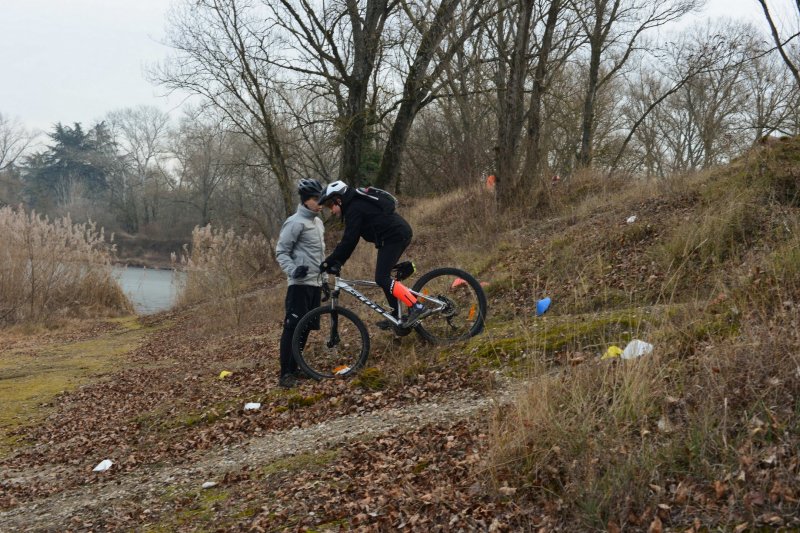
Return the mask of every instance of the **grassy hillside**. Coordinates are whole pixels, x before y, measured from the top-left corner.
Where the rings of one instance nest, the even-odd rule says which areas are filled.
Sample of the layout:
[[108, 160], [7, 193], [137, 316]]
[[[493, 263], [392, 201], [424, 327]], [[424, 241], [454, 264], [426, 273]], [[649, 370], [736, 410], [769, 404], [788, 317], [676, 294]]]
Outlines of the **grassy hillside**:
[[[373, 328], [370, 364], [356, 379], [309, 383], [287, 393], [276, 387], [284, 282], [275, 272], [255, 290], [223, 302], [209, 293], [171, 314], [146, 319], [147, 337], [131, 348], [121, 369], [46, 404], [38, 426], [16, 425], [6, 445], [18, 447], [0, 465], [0, 509], [12, 510], [48, 494], [103, 483], [110, 487], [148, 468], [193, 466], [210, 452], [262, 437], [340, 420], [452, 398], [466, 391], [483, 397], [510, 380], [523, 390], [487, 417], [431, 423], [342, 444], [320, 444], [318, 451], [221, 471], [210, 491], [179, 484], [151, 488], [144, 499], [124, 498], [111, 513], [81, 513], [86, 528], [204, 529], [261, 530], [433, 529], [524, 530], [743, 530], [779, 526], [799, 528], [800, 472], [800, 174], [800, 139], [789, 139], [754, 149], [726, 167], [670, 181], [641, 183], [586, 175], [559, 183], [529, 205], [512, 212], [497, 210], [492, 193], [479, 188], [401, 205], [416, 233], [409, 251], [421, 272], [443, 264], [464, 267], [486, 283], [491, 307], [486, 332], [469, 342], [443, 348], [424, 345], [412, 335], [397, 341]], [[654, 344], [654, 352], [637, 360], [601, 359], [609, 345], [624, 346], [633, 338]], [[348, 276], [371, 276], [373, 249], [363, 243], [346, 267]], [[32, 466], [55, 472], [54, 480], [19, 481]], [[118, 463], [105, 477], [86, 473], [106, 456]], [[536, 300], [546, 296], [554, 301], [546, 316], [535, 317]], [[245, 412], [243, 403], [262, 402], [261, 411]], [[231, 378], [218, 379], [221, 370], [233, 371]]]
[[[800, 139], [787, 139], [773, 146], [755, 149], [726, 167], [668, 183], [624, 184], [572, 183], [553, 193], [553, 210], [544, 221], [533, 220], [500, 235], [496, 249], [474, 264], [491, 283], [493, 323], [484, 337], [472, 341], [467, 349], [491, 364], [529, 378], [528, 390], [513, 407], [498, 412], [492, 430], [492, 469], [497, 483], [517, 487], [528, 501], [557, 505], [572, 524], [594, 528], [690, 526], [695, 522], [726, 529], [745, 524], [788, 524], [797, 516], [800, 380]], [[654, 354], [635, 361], [599, 360], [609, 344], [622, 346], [634, 337], [655, 344]], [[551, 296], [555, 305], [545, 318], [532, 317], [536, 298]]]

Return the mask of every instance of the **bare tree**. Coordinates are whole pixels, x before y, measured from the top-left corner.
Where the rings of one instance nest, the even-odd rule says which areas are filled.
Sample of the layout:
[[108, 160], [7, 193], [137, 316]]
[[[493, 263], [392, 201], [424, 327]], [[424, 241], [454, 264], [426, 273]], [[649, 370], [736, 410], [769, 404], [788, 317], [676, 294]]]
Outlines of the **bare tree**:
[[594, 128], [596, 120], [595, 113], [595, 104], [598, 91], [621, 71], [631, 57], [640, 47], [643, 34], [649, 30], [675, 20], [699, 6], [701, 0], [569, 0], [581, 22], [582, 29], [588, 41], [588, 74], [585, 94], [581, 129], [582, 133], [578, 156], [578, 164], [585, 167], [591, 165]]
[[520, 0], [507, 9], [500, 12], [497, 21], [495, 40], [499, 59], [496, 74], [496, 83], [498, 94], [498, 130], [496, 152], [498, 185], [503, 201], [511, 201], [517, 189], [517, 170], [519, 162], [517, 154], [524, 118], [524, 87], [528, 69], [528, 60], [534, 13], [535, 0]]
[[634, 170], [637, 163], [633, 154], [624, 154], [629, 142], [634, 150], [642, 152], [640, 161], [648, 173], [665, 177], [675, 172], [691, 171], [727, 162], [767, 132], [791, 129], [791, 115], [797, 92], [785, 68], [776, 68], [776, 55], [762, 48], [760, 33], [749, 25], [728, 22], [694, 27], [678, 35], [668, 53], [660, 55], [656, 64], [647, 64], [639, 77], [639, 86], [628, 93], [626, 109], [631, 129], [611, 168], [615, 168], [627, 155], [629, 169]]
[[331, 181], [331, 177], [337, 175], [340, 164], [336, 133], [333, 126], [338, 112], [330, 102], [303, 88], [290, 91], [284, 91], [280, 93], [288, 111], [287, 125], [291, 123], [285, 139], [295, 157], [287, 162], [292, 173], [299, 176], [314, 178], [324, 183]]
[[127, 230], [133, 232], [138, 231], [140, 223], [148, 224], [156, 217], [161, 194], [166, 189], [164, 163], [167, 149], [166, 145], [169, 123], [169, 118], [163, 111], [151, 106], [141, 106], [109, 112], [106, 121], [120, 161], [120, 168], [112, 177], [110, 185], [111, 204], [120, 214]]
[[658, 126], [659, 119], [657, 109], [662, 102], [677, 90], [659, 73], [647, 70], [639, 75], [629, 88], [623, 111], [626, 121], [632, 125], [608, 172], [613, 172], [626, 156], [629, 160], [628, 166], [629, 170], [643, 169], [646, 177], [656, 176], [665, 177], [664, 163], [665, 153]]
[[[768, 7], [766, 0], [757, 0], [762, 8], [766, 20], [770, 29], [771, 35], [779, 53], [787, 67], [791, 72], [799, 88], [800, 86], [800, 70], [798, 70], [797, 62], [789, 57], [789, 53], [786, 46], [793, 39], [799, 35], [796, 33], [784, 41], [781, 38], [777, 27]], [[800, 15], [800, 0], [795, 0], [797, 10], [795, 15]]]
[[204, 226], [212, 221], [212, 206], [216, 195], [233, 177], [235, 170], [234, 156], [234, 134], [226, 130], [226, 124], [222, 118], [211, 114], [203, 114], [195, 109], [187, 109], [176, 132], [173, 150], [180, 163], [179, 173], [181, 186], [188, 194], [184, 202], [194, 207], [199, 214], [200, 225]]
[[[505, 204], [512, 203], [522, 192], [532, 190], [534, 182], [538, 179], [545, 154], [541, 142], [543, 125], [542, 108], [550, 80], [576, 48], [576, 35], [565, 15], [566, 4], [561, 0], [521, 0], [510, 5], [498, 15], [492, 36], [497, 55], [495, 81], [498, 97], [498, 131], [496, 149], [496, 167], [500, 197]], [[519, 173], [520, 150], [523, 145], [525, 154], [523, 171]]]
[[526, 178], [521, 185], [527, 188], [531, 185], [534, 179], [538, 178], [545, 156], [542, 144], [543, 112], [544, 96], [549, 86], [548, 69], [558, 70], [563, 63], [573, 52], [577, 44], [574, 34], [567, 30], [563, 32], [562, 42], [558, 46], [561, 50], [561, 56], [554, 62], [555, 68], [551, 63], [551, 57], [554, 47], [555, 32], [565, 6], [563, 0], [552, 0], [546, 11], [541, 42], [538, 47], [527, 113], [527, 136], [525, 166], [522, 176]]
[[[449, 62], [442, 62], [442, 86], [438, 97], [422, 110], [409, 141], [409, 153], [405, 160], [414, 172], [403, 172], [403, 183], [411, 190], [438, 192], [463, 185], [481, 176], [485, 177], [494, 163], [492, 147], [497, 128], [495, 118], [496, 103], [492, 98], [494, 91], [491, 85], [491, 68], [486, 59], [489, 53], [489, 43], [486, 37], [488, 24], [482, 24], [469, 37], [462, 47], [457, 48]], [[453, 38], [464, 33], [464, 27], [471, 22], [462, 14], [452, 28]], [[494, 9], [497, 5], [489, 3], [485, 9]]]
[[395, 13], [400, 0], [346, 0], [342, 2], [321, 3], [310, 0], [277, 0], [273, 2], [264, 2], [264, 7], [271, 12], [272, 32], [291, 53], [275, 56], [269, 60], [282, 70], [294, 73], [297, 83], [316, 91], [322, 97], [332, 99], [338, 111], [337, 124], [341, 141], [341, 157], [340, 174], [358, 183], [360, 177], [362, 149], [366, 130], [374, 121], [375, 93], [370, 93], [371, 82], [382, 57], [384, 43], [382, 37], [387, 21]]
[[[462, 50], [465, 42], [481, 23], [480, 13], [483, 3], [473, 0], [442, 0], [437, 6], [431, 3], [423, 4], [421, 14], [415, 14], [403, 3], [412, 25], [419, 30], [419, 42], [414, 53], [410, 55], [408, 68], [404, 75], [403, 93], [387, 140], [376, 182], [378, 186], [384, 187], [395, 181], [400, 171], [402, 157], [410, 130], [417, 113], [437, 96], [441, 86], [438, 82], [447, 66], [458, 51]], [[463, 8], [465, 24], [452, 26], [459, 5]], [[457, 26], [458, 33], [452, 31]], [[447, 36], [451, 38], [444, 43]]]
[[287, 216], [294, 210], [294, 192], [287, 165], [274, 105], [277, 82], [272, 68], [270, 35], [263, 28], [264, 17], [252, 9], [252, 2], [245, 0], [197, 0], [183, 3], [171, 15], [168, 43], [177, 53], [171, 60], [149, 72], [152, 79], [168, 88], [185, 90], [201, 96], [211, 105], [223, 112], [239, 131], [250, 138], [262, 152], [277, 181]]
[[800, 86], [796, 84], [792, 74], [776, 56], [761, 49], [754, 44], [751, 54], [755, 57], [746, 66], [743, 82], [745, 86], [745, 92], [748, 96], [748, 104], [742, 107], [741, 112], [745, 121], [744, 127], [751, 132], [750, 139], [753, 143], [776, 132], [793, 135], [797, 133], [790, 123], [790, 118], [796, 110], [798, 95], [800, 95]]
[[[637, 134], [645, 153], [643, 157], [647, 175], [654, 173], [664, 176], [664, 144], [658, 140], [666, 119], [656, 114], [654, 120], [649, 120], [653, 112], [666, 101], [694, 83], [699, 87], [705, 87], [705, 77], [731, 79], [720, 74], [740, 73], [747, 61], [741, 54], [735, 52], [737, 37], [727, 39], [725, 31], [711, 31], [701, 32], [689, 30], [695, 34], [688, 41], [679, 39], [677, 44], [671, 46], [671, 50], [660, 50], [652, 56], [655, 61], [644, 65], [644, 71], [639, 75], [638, 84], [631, 89], [626, 107], [627, 116], [631, 124], [628, 132], [609, 167], [609, 175], [616, 170], [630, 142]], [[720, 95], [720, 100], [717, 105], [707, 109], [708, 116], [700, 121], [706, 123], [706, 145], [710, 147], [714, 142], [711, 131], [717, 131], [710, 123], [723, 119], [716, 113], [723, 104], [729, 110], [728, 101], [732, 95], [739, 74], [735, 74]], [[691, 130], [691, 124], [697, 124], [697, 117], [693, 116], [686, 123]], [[696, 133], [693, 128], [690, 133], [677, 142], [690, 139]], [[672, 133], [680, 137], [681, 128], [675, 128]], [[658, 65], [665, 62], [669, 65], [665, 70]], [[687, 141], [686, 148], [692, 147], [692, 143]], [[689, 103], [683, 110], [691, 108]], [[734, 106], [741, 102], [733, 102]]]
[[30, 145], [35, 138], [35, 135], [28, 131], [18, 120], [14, 120], [0, 113], [0, 171], [6, 170], [14, 164]]
[[[379, 123], [382, 115], [394, 114], [375, 181], [384, 188], [396, 180], [408, 135], [417, 112], [436, 96], [436, 83], [447, 63], [463, 45], [465, 40], [479, 25], [478, 15], [484, 3], [473, 0], [348, 0], [342, 3], [319, 4], [302, 0], [281, 0], [266, 4], [272, 8], [276, 25], [282, 29], [287, 45], [296, 52], [290, 57], [277, 58], [274, 63], [298, 76], [298, 83], [318, 92], [320, 97], [332, 99], [339, 112], [337, 123], [341, 139], [341, 176], [358, 184], [364, 179], [362, 166], [366, 139], [370, 136], [368, 130]], [[391, 94], [393, 82], [402, 86], [400, 97], [383, 112], [379, 109], [381, 92]], [[406, 59], [395, 69], [390, 69], [384, 58], [391, 50]], [[459, 13], [465, 13], [466, 22], [457, 35], [452, 32], [454, 18]], [[385, 85], [378, 84], [379, 75], [388, 79]]]

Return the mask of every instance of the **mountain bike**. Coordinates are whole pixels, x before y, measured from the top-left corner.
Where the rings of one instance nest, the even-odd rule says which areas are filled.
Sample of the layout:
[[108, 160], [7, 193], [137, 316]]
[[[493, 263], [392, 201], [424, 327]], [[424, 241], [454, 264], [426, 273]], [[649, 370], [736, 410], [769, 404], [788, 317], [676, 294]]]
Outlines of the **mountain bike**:
[[[352, 375], [365, 365], [370, 351], [370, 336], [364, 321], [352, 310], [339, 304], [341, 292], [352, 295], [356, 300], [384, 318], [398, 336], [405, 336], [413, 331], [426, 341], [436, 344], [448, 343], [467, 339], [479, 334], [483, 329], [487, 313], [487, 300], [481, 284], [470, 274], [460, 269], [447, 267], [435, 269], [421, 276], [410, 289], [417, 299], [433, 311], [411, 328], [403, 328], [402, 304], [395, 315], [361, 293], [355, 287], [379, 287], [374, 281], [350, 280], [335, 276], [331, 287], [328, 275], [322, 275], [322, 301], [326, 303], [310, 311], [299, 320], [292, 341], [292, 350], [299, 367], [310, 377], [317, 380]], [[407, 278], [414, 270], [409, 261], [395, 265], [392, 274], [398, 281]]]

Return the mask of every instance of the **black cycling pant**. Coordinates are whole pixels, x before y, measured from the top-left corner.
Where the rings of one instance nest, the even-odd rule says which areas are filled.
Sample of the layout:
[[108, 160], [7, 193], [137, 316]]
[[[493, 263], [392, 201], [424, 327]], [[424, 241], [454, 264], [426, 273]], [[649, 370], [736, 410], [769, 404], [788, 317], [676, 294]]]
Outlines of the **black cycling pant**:
[[286, 311], [283, 330], [280, 342], [280, 376], [294, 373], [298, 368], [293, 356], [291, 343], [298, 322], [307, 312], [319, 306], [321, 298], [321, 291], [320, 287], [304, 285], [289, 285], [287, 292], [285, 302]]
[[392, 295], [391, 290], [392, 281], [391, 272], [392, 268], [399, 260], [403, 253], [410, 243], [410, 239], [399, 242], [387, 243], [378, 249], [375, 273], [375, 281], [383, 290], [393, 314], [397, 317], [397, 312], [399, 305], [398, 300]]

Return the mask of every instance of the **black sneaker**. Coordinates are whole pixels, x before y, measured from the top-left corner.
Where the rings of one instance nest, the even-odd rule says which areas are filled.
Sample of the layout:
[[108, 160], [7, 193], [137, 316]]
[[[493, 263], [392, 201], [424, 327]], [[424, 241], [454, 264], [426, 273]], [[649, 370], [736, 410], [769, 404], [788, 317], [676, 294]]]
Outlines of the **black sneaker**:
[[410, 329], [414, 327], [420, 320], [430, 315], [433, 311], [427, 308], [420, 304], [415, 304], [411, 309], [408, 316], [400, 325], [403, 329]]
[[287, 389], [295, 388], [298, 384], [297, 379], [293, 374], [287, 374], [280, 377], [278, 385], [282, 388]]

